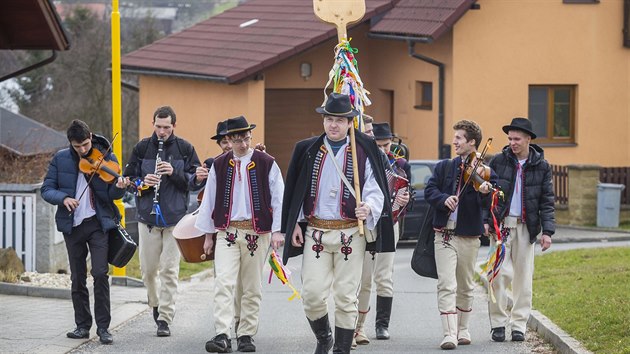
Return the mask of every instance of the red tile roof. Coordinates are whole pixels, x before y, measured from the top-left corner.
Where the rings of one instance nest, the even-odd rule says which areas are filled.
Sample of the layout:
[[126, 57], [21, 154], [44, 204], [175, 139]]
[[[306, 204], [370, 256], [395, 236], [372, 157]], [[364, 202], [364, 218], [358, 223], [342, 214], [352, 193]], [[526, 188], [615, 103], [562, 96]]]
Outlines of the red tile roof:
[[[259, 73], [266, 68], [336, 36], [336, 30], [334, 26], [322, 22], [314, 16], [312, 0], [252, 0], [182, 31], [123, 56], [122, 61], [123, 72], [189, 77], [233, 83]], [[397, 0], [366, 0], [366, 14], [361, 21], [365, 21], [392, 8]], [[239, 26], [255, 18], [259, 21], [245, 27]]]
[[441, 35], [450, 30], [453, 26], [471, 7], [477, 0], [401, 0], [392, 10], [388, 11], [382, 19], [370, 29], [371, 33], [405, 36], [422, 37], [432, 40], [437, 40]]

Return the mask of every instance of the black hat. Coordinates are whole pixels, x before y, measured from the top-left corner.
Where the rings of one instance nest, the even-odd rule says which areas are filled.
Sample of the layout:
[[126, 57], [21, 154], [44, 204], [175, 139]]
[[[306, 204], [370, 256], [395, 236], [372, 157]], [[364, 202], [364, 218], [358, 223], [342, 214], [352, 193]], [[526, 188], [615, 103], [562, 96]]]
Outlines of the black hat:
[[225, 135], [220, 133], [222, 133], [222, 131], [227, 130], [227, 125], [226, 121], [222, 121], [217, 124], [216, 133], [216, 135], [212, 137], [211, 138], [211, 139], [216, 140], [221, 140]]
[[225, 135], [243, 132], [249, 131], [255, 128], [257, 126], [254, 124], [249, 124], [243, 116], [238, 116], [240, 117], [231, 118], [225, 121], [226, 123], [225, 129], [220, 132], [221, 135]]
[[315, 108], [316, 112], [325, 115], [352, 118], [359, 115], [358, 111], [352, 107], [349, 96], [347, 95], [332, 92], [328, 97], [324, 106]]
[[377, 140], [381, 140], [390, 139], [394, 137], [394, 136], [391, 132], [390, 128], [389, 123], [373, 123], [373, 129], [374, 139]]
[[524, 132], [530, 135], [532, 139], [536, 139], [536, 135], [533, 131], [532, 126], [530, 119], [518, 117], [513, 119], [510, 125], [503, 126], [502, 130], [507, 134], [511, 130], [519, 130]]

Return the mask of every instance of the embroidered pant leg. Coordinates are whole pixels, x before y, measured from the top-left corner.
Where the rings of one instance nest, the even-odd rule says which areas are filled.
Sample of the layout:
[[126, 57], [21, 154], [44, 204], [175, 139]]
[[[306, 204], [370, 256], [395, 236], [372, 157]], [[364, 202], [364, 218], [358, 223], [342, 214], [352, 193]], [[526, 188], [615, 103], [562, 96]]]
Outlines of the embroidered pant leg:
[[527, 321], [530, 315], [532, 304], [532, 287], [534, 268], [534, 258], [535, 244], [530, 244], [530, 236], [525, 224], [518, 224], [516, 230], [516, 237], [514, 237], [512, 253], [513, 260], [514, 274], [512, 282], [513, 302], [512, 315], [511, 317], [512, 331], [520, 331], [525, 333]]
[[369, 252], [366, 252], [363, 263], [360, 289], [358, 297], [358, 310], [361, 312], [366, 312], [369, 310], [373, 276], [374, 268], [378, 254], [373, 255]]
[[159, 276], [161, 284], [159, 295], [159, 315], [158, 319], [166, 321], [169, 325], [172, 323], [175, 313], [175, 307], [178, 291], [178, 281], [181, 254], [176, 241], [172, 234], [174, 227], [169, 227], [162, 230], [162, 251], [160, 255], [159, 268]]
[[[360, 284], [366, 245], [365, 238], [359, 236], [358, 229], [354, 228], [349, 230], [343, 230], [331, 231], [323, 236], [335, 240], [336, 249], [333, 254], [333, 270], [334, 274], [333, 289], [333, 296], [335, 303], [335, 326], [344, 329], [355, 329], [358, 313], [358, 300], [357, 296]], [[353, 252], [346, 257], [341, 251], [342, 245], [340, 235], [343, 231], [347, 236], [354, 232], [350, 246]]]
[[457, 256], [457, 251], [452, 241], [454, 237], [450, 237], [450, 240], [441, 232], [436, 231], [434, 243], [436, 265], [438, 277], [437, 289], [438, 305], [438, 309], [441, 314], [452, 314], [456, 313], [456, 299], [457, 283], [456, 278]]
[[[387, 252], [385, 253], [378, 253], [376, 256], [376, 262], [374, 272], [374, 281], [376, 285], [376, 292], [379, 297], [393, 297], [393, 270], [394, 266], [395, 252]], [[399, 239], [400, 230], [398, 222], [394, 226], [394, 230], [395, 246]]]
[[[256, 235], [253, 230], [239, 230], [239, 236], [244, 235], [236, 240], [240, 247], [240, 284], [236, 282], [236, 289], [242, 288], [242, 297], [240, 307], [240, 320], [237, 335], [239, 337], [244, 335], [253, 336], [257, 333], [258, 328], [260, 307], [262, 296], [262, 275], [263, 267], [266, 261], [265, 257], [270, 243], [271, 234]], [[255, 240], [257, 247], [251, 256], [252, 251], [248, 247], [248, 242], [245, 238], [245, 234], [259, 237]]]
[[[226, 239], [227, 234], [224, 230], [217, 233], [214, 266], [215, 277], [214, 300], [214, 317], [215, 331], [217, 335], [224, 334], [230, 337], [230, 330], [234, 314], [234, 291], [241, 264], [240, 260], [241, 256], [241, 252], [240, 247], [245, 245], [238, 241], [245, 236], [239, 233], [234, 244], [230, 243]], [[234, 230], [230, 228], [228, 231], [233, 233]]]
[[315, 243], [312, 237], [313, 231], [318, 230], [309, 226], [306, 230], [304, 246], [303, 260], [301, 276], [302, 280], [302, 294], [304, 310], [307, 318], [312, 321], [318, 320], [328, 313], [328, 308], [327, 301], [330, 294], [331, 287], [333, 280], [333, 250], [330, 243], [330, 235], [326, 232], [322, 237], [322, 244], [324, 248], [319, 254], [319, 258], [316, 258], [317, 254], [312, 248]]
[[456, 307], [465, 311], [472, 309], [473, 300], [474, 282], [474, 270], [480, 244], [479, 237], [467, 237], [455, 236], [454, 240], [457, 253], [456, 282], [457, 280], [456, 303]]
[[[491, 285], [496, 302], [489, 298], [488, 305], [491, 328], [502, 327], [506, 327], [509, 321], [508, 306], [511, 295], [511, 286], [514, 273], [514, 240], [516, 235], [515, 228], [510, 228], [510, 234], [504, 242], [505, 248], [505, 257], [498, 274], [494, 279]], [[496, 241], [491, 236], [490, 245], [492, 250], [496, 245]]]

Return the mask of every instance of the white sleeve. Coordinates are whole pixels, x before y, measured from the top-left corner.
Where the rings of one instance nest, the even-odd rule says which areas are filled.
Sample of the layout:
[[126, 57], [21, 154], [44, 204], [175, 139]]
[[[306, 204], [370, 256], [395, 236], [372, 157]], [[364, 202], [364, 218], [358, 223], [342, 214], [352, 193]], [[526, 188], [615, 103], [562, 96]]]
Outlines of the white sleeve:
[[199, 213], [195, 225], [196, 228], [206, 233], [215, 233], [216, 231], [212, 215], [215, 203], [216, 195], [216, 172], [213, 164], [210, 170], [207, 179], [201, 204], [199, 208]]
[[367, 159], [365, 169], [365, 182], [362, 191], [362, 201], [366, 203], [371, 208], [371, 213], [366, 220], [366, 225], [369, 230], [374, 230], [375, 227], [380, 217], [383, 207], [385, 198], [376, 180], [369, 160]]
[[282, 206], [284, 190], [284, 182], [279, 167], [276, 162], [274, 162], [269, 175], [269, 184], [271, 195], [271, 206], [273, 211], [273, 215], [272, 232], [279, 232], [281, 228]]

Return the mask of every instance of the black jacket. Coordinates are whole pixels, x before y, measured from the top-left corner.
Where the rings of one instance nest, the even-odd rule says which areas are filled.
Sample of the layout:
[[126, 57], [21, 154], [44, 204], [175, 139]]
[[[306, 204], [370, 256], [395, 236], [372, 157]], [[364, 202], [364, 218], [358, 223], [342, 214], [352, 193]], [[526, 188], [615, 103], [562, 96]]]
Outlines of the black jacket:
[[[462, 160], [459, 156], [452, 160], [451, 167], [448, 171], [446, 169], [448, 160], [441, 160], [436, 166], [433, 174], [429, 180], [424, 191], [425, 198], [431, 206], [435, 208], [433, 223], [434, 228], [442, 228], [446, 226], [448, 221], [450, 209], [447, 208], [444, 203], [449, 196], [456, 195], [456, 179], [460, 176]], [[476, 191], [473, 187], [471, 182], [460, 195], [459, 200], [455, 233], [456, 235], [465, 236], [479, 236], [484, 233], [484, 209], [490, 208], [491, 200], [491, 192], [485, 195]], [[498, 177], [493, 172], [489, 182], [494, 186]], [[461, 183], [463, 188], [464, 183], [463, 178]]]
[[[172, 134], [164, 143], [163, 152], [165, 161], [170, 162], [173, 167], [173, 172], [171, 176], [166, 175], [162, 176], [159, 193], [160, 208], [167, 226], [173, 226], [186, 214], [189, 195], [189, 183], [191, 176], [195, 174], [196, 167], [200, 165], [195, 149], [190, 143]], [[148, 174], [154, 173], [158, 146], [158, 140], [155, 132], [151, 137], [142, 139], [134, 148], [128, 163], [123, 174], [132, 178], [143, 178]], [[156, 217], [150, 214], [153, 207], [154, 189], [151, 188], [143, 192], [141, 196], [136, 198], [137, 212], [138, 221], [152, 226], [156, 226]]]
[[[196, 174], [194, 174], [190, 177], [189, 182], [189, 187], [190, 191], [196, 191], [200, 190], [204, 188], [207, 180], [203, 180], [199, 185], [196, 181]], [[215, 158], [210, 157], [205, 160], [204, 163], [206, 167], [209, 170], [212, 166]]]
[[[288, 168], [283, 201], [281, 232], [285, 234], [285, 243], [283, 255], [283, 261], [285, 265], [289, 258], [302, 254], [303, 247], [297, 248], [292, 246], [291, 241], [292, 235], [306, 196], [314, 161], [318, 150], [323, 143], [324, 134], [320, 136], [300, 141], [296, 145]], [[368, 249], [384, 252], [394, 252], [395, 248], [391, 212], [391, 205], [387, 201], [389, 194], [384, 169], [377, 166], [383, 166], [382, 154], [373, 139], [355, 130], [356, 141], [366, 152], [377, 182], [385, 197], [385, 200], [382, 213], [376, 226], [378, 237], [376, 241], [368, 244]], [[306, 226], [300, 225], [304, 231]]]
[[[530, 242], [534, 243], [541, 230], [545, 234], [551, 236], [555, 233], [555, 199], [552, 181], [551, 165], [544, 159], [544, 150], [536, 144], [530, 144], [529, 156], [523, 167], [524, 185], [523, 197], [525, 198], [525, 219], [530, 238]], [[498, 175], [498, 184], [505, 195], [504, 200], [499, 199], [497, 214], [501, 220], [508, 215], [515, 184], [517, 159], [509, 146], [505, 146], [500, 154], [496, 155], [491, 161], [489, 165]], [[490, 216], [487, 216], [487, 222], [491, 224]]]
[[[80, 198], [76, 193], [76, 185], [79, 172], [79, 157], [73, 148], [69, 147], [61, 150], [56, 153], [51, 161], [41, 189], [42, 198], [49, 203], [58, 206], [55, 218], [58, 230], [67, 235], [72, 232], [74, 214], [69, 213], [63, 204], [65, 197]], [[114, 183], [109, 185], [96, 176], [89, 182], [95, 197], [95, 207], [96, 215], [104, 232], [115, 228], [120, 219], [120, 214], [112, 200], [121, 199], [126, 190], [117, 188]], [[104, 137], [93, 134], [92, 145], [102, 152], [108, 151], [109, 143]], [[111, 152], [106, 155], [105, 160], [118, 162], [115, 155]], [[88, 175], [85, 180], [90, 180]]]

